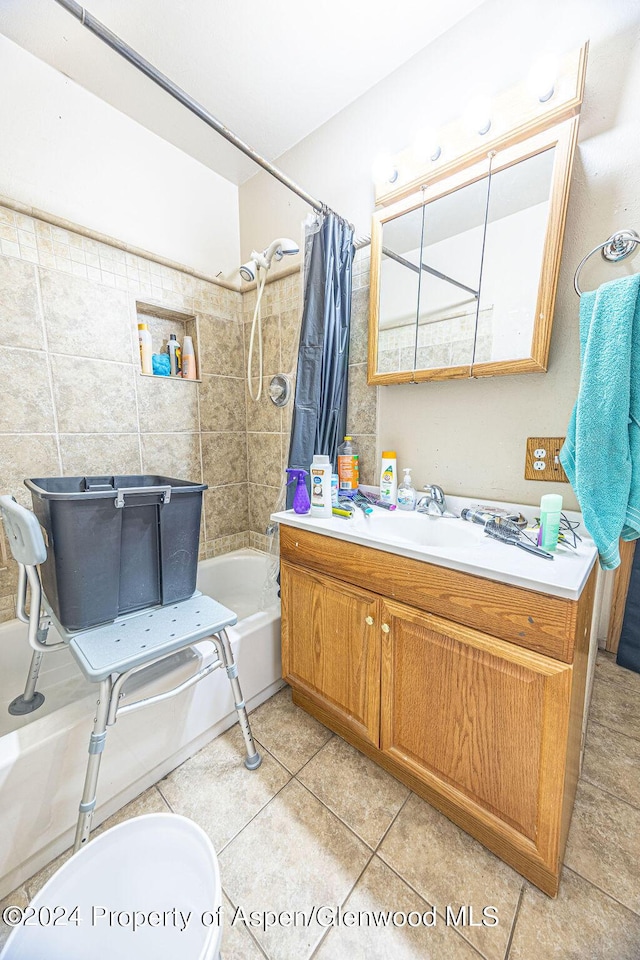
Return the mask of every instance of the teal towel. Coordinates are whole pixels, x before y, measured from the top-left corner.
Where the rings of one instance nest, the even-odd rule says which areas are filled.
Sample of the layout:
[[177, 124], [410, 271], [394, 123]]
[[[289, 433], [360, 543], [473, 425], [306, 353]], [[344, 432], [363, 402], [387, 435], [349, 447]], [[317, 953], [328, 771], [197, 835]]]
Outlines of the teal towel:
[[604, 283], [597, 291], [583, 293], [580, 303], [580, 331], [581, 377], [578, 396], [560, 455], [560, 460], [574, 489], [582, 511], [584, 522], [598, 549], [602, 569], [612, 569], [620, 565], [619, 539], [632, 540], [640, 536], [640, 274]]

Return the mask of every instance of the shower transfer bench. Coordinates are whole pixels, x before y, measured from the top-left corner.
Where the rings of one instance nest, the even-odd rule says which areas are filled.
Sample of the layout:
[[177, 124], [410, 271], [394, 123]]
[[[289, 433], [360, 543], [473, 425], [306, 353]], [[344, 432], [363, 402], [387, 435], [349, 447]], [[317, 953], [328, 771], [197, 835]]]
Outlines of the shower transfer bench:
[[[35, 690], [43, 654], [67, 647], [87, 680], [100, 685], [95, 718], [89, 744], [89, 757], [79, 811], [74, 847], [75, 853], [89, 838], [95, 805], [101, 756], [106, 744], [107, 727], [113, 725], [118, 717], [147, 705], [171, 698], [203, 679], [219, 667], [224, 666], [230, 682], [246, 750], [245, 766], [252, 771], [260, 765], [261, 757], [255, 747], [239, 682], [238, 673], [226, 628], [237, 623], [236, 614], [211, 598], [196, 592], [191, 598], [164, 606], [155, 606], [117, 617], [113, 622], [75, 632], [66, 631], [51, 611], [43, 592], [37, 565], [45, 561], [47, 552], [40, 526], [35, 515], [8, 496], [0, 496], [0, 510], [12, 554], [19, 566], [17, 617], [28, 624], [28, 638], [33, 654], [24, 693], [13, 701], [10, 711], [15, 714], [28, 714], [41, 705], [45, 697]], [[217, 657], [186, 680], [169, 690], [119, 706], [127, 679], [205, 638], [215, 645]], [[58, 643], [47, 644], [48, 629], [52, 624], [63, 639]], [[27, 585], [30, 591], [30, 610], [26, 612]]]

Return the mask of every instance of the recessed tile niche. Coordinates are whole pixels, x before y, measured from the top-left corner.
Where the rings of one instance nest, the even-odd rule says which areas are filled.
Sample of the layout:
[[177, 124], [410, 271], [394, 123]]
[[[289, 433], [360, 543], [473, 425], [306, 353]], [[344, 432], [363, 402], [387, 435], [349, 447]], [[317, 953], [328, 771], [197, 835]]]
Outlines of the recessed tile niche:
[[[184, 382], [201, 382], [198, 334], [198, 325], [194, 316], [138, 301], [136, 301], [137, 323], [146, 323], [152, 338], [152, 354], [166, 354], [170, 335], [175, 334], [182, 349], [184, 336], [190, 336], [193, 342], [196, 362], [197, 379]], [[143, 374], [140, 368], [140, 375], [160, 380], [169, 379], [181, 381], [182, 377], [166, 377], [154, 374]]]

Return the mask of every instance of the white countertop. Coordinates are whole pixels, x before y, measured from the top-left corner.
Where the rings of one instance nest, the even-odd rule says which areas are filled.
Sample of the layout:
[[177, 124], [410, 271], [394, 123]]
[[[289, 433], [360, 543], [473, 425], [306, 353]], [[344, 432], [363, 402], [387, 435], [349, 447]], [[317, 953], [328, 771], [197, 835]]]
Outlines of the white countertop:
[[[271, 519], [278, 523], [464, 572], [559, 597], [577, 600], [596, 561], [598, 551], [582, 524], [577, 530], [582, 539], [576, 550], [560, 544], [552, 561], [535, 556], [515, 546], [499, 542], [485, 535], [483, 526], [458, 519], [435, 517], [408, 511], [389, 511], [375, 507], [367, 518], [359, 508], [350, 520], [334, 516], [327, 519], [315, 519], [308, 515], [299, 515], [291, 510], [272, 514]], [[529, 520], [538, 515], [538, 510], [531, 506], [482, 500], [483, 504], [520, 512]], [[456, 513], [475, 502], [466, 498], [447, 497], [447, 507]], [[580, 514], [564, 511], [569, 519], [581, 521]]]

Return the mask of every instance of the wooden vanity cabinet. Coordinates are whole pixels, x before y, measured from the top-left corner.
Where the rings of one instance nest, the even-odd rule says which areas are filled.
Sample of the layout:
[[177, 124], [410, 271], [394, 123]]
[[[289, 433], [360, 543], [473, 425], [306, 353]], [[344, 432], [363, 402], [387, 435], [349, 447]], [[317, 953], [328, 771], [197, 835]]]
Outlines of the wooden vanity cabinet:
[[[335, 539], [327, 551], [327, 537], [282, 525], [281, 536], [282, 653], [283, 676], [293, 688], [293, 700], [387, 769], [551, 896], [556, 895], [578, 776], [589, 636], [595, 577], [593, 573], [579, 601], [563, 600]], [[447, 573], [456, 582], [457, 600], [448, 606], [463, 610], [464, 624], [440, 615]], [[495, 587], [502, 601], [513, 596], [503, 619], [495, 609]], [[538, 652], [547, 632], [554, 657]], [[529, 635], [519, 628], [521, 618], [535, 628]], [[485, 629], [494, 616], [494, 630]]]

